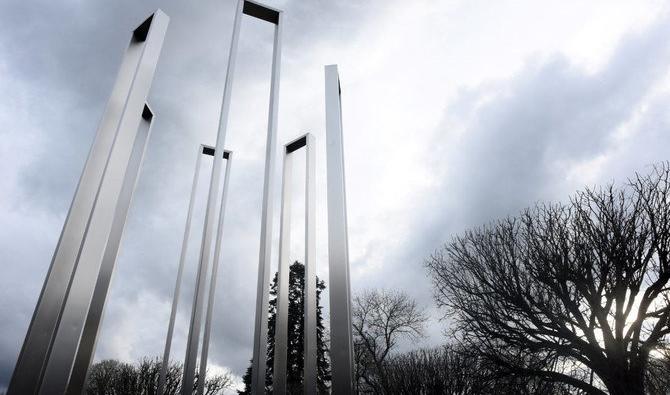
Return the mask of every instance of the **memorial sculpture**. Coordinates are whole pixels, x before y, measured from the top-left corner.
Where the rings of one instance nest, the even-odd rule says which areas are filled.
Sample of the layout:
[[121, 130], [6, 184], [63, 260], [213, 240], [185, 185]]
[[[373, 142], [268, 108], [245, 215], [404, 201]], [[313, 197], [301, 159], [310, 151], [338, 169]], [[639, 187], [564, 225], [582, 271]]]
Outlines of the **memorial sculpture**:
[[[80, 394], [84, 389], [87, 371], [90, 365], [128, 211], [150, 133], [154, 115], [146, 102], [169, 20], [159, 9], [134, 31], [81, 177], [8, 389], [8, 395], [41, 394]], [[282, 28], [282, 11], [248, 0], [239, 0], [236, 7], [222, 103], [215, 147], [199, 145], [193, 183], [159, 382], [159, 393], [163, 393], [174, 327], [200, 164], [201, 155], [212, 155], [213, 159], [184, 364], [182, 392], [190, 395], [195, 383], [198, 350], [201, 349], [199, 370], [200, 382], [205, 380], [225, 210], [232, 153], [224, 149], [242, 15], [250, 16], [275, 25], [261, 215], [261, 228], [253, 348], [251, 389], [254, 394], [264, 393], [267, 344], [267, 313], [271, 260], [277, 130]], [[328, 240], [332, 392], [336, 394], [354, 394], [354, 372], [345, 185], [340, 82], [336, 64], [325, 67]], [[286, 145], [284, 151], [277, 329], [273, 387], [277, 393], [285, 391], [287, 290], [290, 201], [291, 154], [302, 147], [306, 148], [305, 268], [306, 272], [304, 389], [306, 394], [316, 394], [317, 373], [316, 328], [315, 196], [316, 160], [314, 137], [308, 133]], [[227, 162], [217, 219], [217, 202], [224, 158]], [[205, 294], [209, 275], [209, 295]], [[199, 335], [204, 328], [202, 344]]]

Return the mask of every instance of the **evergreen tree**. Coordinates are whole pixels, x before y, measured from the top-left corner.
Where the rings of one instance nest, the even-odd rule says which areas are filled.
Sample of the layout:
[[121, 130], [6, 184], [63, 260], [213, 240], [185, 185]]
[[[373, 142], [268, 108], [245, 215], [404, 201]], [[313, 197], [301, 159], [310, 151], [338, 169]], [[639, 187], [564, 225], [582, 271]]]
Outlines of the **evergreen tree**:
[[[303, 392], [302, 380], [304, 361], [304, 284], [305, 270], [304, 265], [296, 261], [290, 266], [289, 277], [288, 335], [287, 344], [287, 393], [297, 394]], [[325, 328], [323, 324], [323, 314], [320, 300], [322, 291], [326, 288], [325, 283], [317, 278], [317, 352], [318, 372], [317, 381], [319, 393], [328, 393], [330, 381], [330, 367], [328, 355], [328, 348]], [[272, 387], [275, 343], [274, 338], [276, 322], [278, 279], [278, 274], [276, 273], [271, 285], [268, 313], [268, 341], [266, 361], [266, 393], [272, 393]], [[239, 394], [251, 394], [251, 365], [243, 377], [245, 387], [244, 391], [238, 391]]]

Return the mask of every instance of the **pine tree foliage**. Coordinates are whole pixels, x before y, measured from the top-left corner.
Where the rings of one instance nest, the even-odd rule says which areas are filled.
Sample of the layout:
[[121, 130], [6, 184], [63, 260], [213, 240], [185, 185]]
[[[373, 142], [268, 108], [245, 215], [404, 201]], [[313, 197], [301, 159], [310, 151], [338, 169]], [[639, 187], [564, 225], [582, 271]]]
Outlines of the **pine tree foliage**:
[[[304, 363], [304, 288], [305, 268], [303, 264], [297, 261], [290, 266], [289, 277], [288, 337], [287, 342], [287, 393], [298, 394], [303, 392], [302, 380]], [[317, 352], [318, 372], [317, 381], [319, 393], [328, 393], [330, 385], [330, 365], [328, 355], [328, 342], [326, 330], [323, 324], [323, 309], [320, 302], [322, 291], [326, 288], [325, 283], [317, 278]], [[266, 393], [272, 393], [272, 388], [275, 342], [274, 337], [276, 324], [278, 275], [275, 274], [270, 290], [270, 296], [268, 314], [268, 342], [266, 364]], [[250, 394], [251, 380], [251, 365], [243, 377], [245, 387], [244, 391], [238, 391], [239, 394]]]

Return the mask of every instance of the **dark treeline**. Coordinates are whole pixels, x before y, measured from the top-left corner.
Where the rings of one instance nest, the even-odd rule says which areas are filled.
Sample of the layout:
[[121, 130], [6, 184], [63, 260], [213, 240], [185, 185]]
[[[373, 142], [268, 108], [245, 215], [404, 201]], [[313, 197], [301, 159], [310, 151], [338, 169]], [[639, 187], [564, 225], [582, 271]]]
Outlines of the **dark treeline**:
[[456, 346], [444, 346], [438, 348], [417, 350], [392, 356], [383, 366], [386, 382], [385, 388], [370, 392], [388, 394], [447, 394], [451, 395], [470, 394], [539, 394], [572, 394], [569, 388], [564, 384], [546, 382], [528, 377], [521, 377], [510, 375], [497, 375], [495, 367], [473, 354]]
[[[385, 382], [384, 386], [374, 387], [368, 386], [363, 379], [358, 380], [359, 393], [390, 394], [417, 394], [476, 395], [499, 394], [540, 395], [552, 395], [587, 394], [565, 383], [548, 381], [540, 377], [529, 375], [515, 375], [486, 359], [460, 346], [446, 345], [436, 348], [415, 350], [410, 352], [394, 354], [385, 361], [382, 366]], [[670, 356], [662, 355], [652, 359], [645, 375], [646, 393], [651, 395], [670, 394]], [[591, 380], [591, 376], [588, 372], [581, 378], [587, 381]]]

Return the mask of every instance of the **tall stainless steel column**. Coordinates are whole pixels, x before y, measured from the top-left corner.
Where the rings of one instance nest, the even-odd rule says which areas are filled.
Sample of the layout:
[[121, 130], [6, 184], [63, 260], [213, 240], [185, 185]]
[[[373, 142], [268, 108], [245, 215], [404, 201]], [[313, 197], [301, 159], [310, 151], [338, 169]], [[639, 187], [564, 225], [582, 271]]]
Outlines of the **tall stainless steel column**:
[[[196, 290], [194, 298], [186, 349], [182, 386], [182, 395], [190, 395], [194, 384], [201, 323], [204, 294], [204, 287], [200, 286], [201, 281], [205, 278], [208, 268], [214, 229], [212, 221], [216, 208], [216, 196], [218, 192], [220, 182], [222, 162], [223, 158], [215, 154], [209, 189], [202, 242], [200, 250], [200, 265], [196, 280]], [[222, 152], [224, 148], [235, 64], [241, 19], [240, 14], [244, 0], [238, 0], [234, 23], [222, 102], [215, 148], [216, 152]]]
[[[202, 155], [214, 156], [215, 148], [208, 146], [199, 143], [197, 151], [197, 156], [185, 227], [177, 274], [166, 340], [159, 378], [158, 389], [157, 393], [162, 394], [166, 392], [166, 383], [167, 373], [170, 357], [170, 352], [172, 341], [180, 292], [190, 233], [192, 217], [195, 203], [195, 198], [198, 182]], [[221, 199], [221, 206], [219, 212], [219, 234], [221, 234], [223, 215], [225, 212], [225, 206], [232, 152], [225, 150], [222, 158], [227, 160], [226, 172], [224, 180], [224, 190]], [[219, 248], [220, 240], [220, 235], [216, 247]], [[215, 269], [218, 261], [215, 256]], [[214, 269], [213, 276], [216, 276]]]
[[[140, 85], [142, 93], [131, 91], [126, 104], [127, 109], [119, 124], [119, 131], [115, 138], [113, 147], [108, 159], [103, 179], [98, 190], [94, 209], [88, 223], [84, 241], [79, 252], [77, 267], [72, 278], [68, 293], [68, 297], [63, 309], [58, 330], [52, 344], [51, 354], [44, 373], [40, 394], [62, 394], [67, 387], [79, 343], [83, 332], [83, 328], [90, 306], [103, 259], [103, 254], [110, 236], [115, 218], [118, 214], [116, 210], [123, 184], [123, 179], [129, 164], [143, 108], [151, 82], [148, 76], [153, 76], [153, 68], [146, 70], [140, 63], [134, 85]], [[146, 48], [142, 56], [157, 60], [160, 53], [160, 48], [153, 48], [150, 53]], [[162, 40], [166, 29], [156, 30], [158, 21], [154, 21], [148, 35], [157, 34]], [[167, 19], [160, 27], [167, 28]]]
[[[267, 328], [267, 314], [259, 316], [259, 304], [267, 305], [267, 284], [269, 284], [269, 265], [272, 236], [272, 178], [275, 158], [277, 111], [281, 42], [281, 11], [247, 0], [239, 0], [236, 10], [221, 111], [216, 143], [216, 151], [223, 150], [226, 134], [234, 70], [238, 44], [241, 18], [244, 14], [275, 24], [275, 30], [268, 127], [261, 232], [261, 246], [259, 268], [259, 292], [263, 281], [266, 285], [264, 295], [260, 296], [256, 306], [256, 332], [254, 351], [263, 349], [263, 377], [265, 370], [265, 353], [267, 336], [265, 328], [260, 335], [262, 339], [258, 337], [258, 328], [259, 324]], [[212, 220], [216, 209], [215, 198], [220, 182], [222, 159], [215, 155], [207, 207], [201, 253], [201, 263], [196, 282], [196, 289], [201, 290], [195, 294], [184, 368], [183, 391], [184, 395], [190, 395], [187, 388], [193, 388], [204, 299], [204, 288], [199, 288], [198, 284], [204, 279], [209, 265], [212, 241], [214, 232]], [[258, 369], [254, 369], [252, 376], [258, 374]], [[252, 377], [252, 391], [255, 384]], [[263, 339], [262, 345], [256, 343]]]
[[178, 268], [168, 328], [159, 378], [157, 394], [161, 395], [165, 393], [165, 388], [171, 348], [178, 304], [180, 294], [183, 272], [191, 226], [192, 215], [194, 207], [196, 190], [197, 190], [200, 166], [202, 156], [203, 146], [199, 144], [197, 152], [197, 156], [191, 192], [189, 202], [187, 215]]
[[153, 115], [149, 107], [145, 105], [139, 131], [133, 149], [124, 180], [114, 220], [97, 281], [95, 287], [88, 315], [84, 327], [67, 391], [67, 394], [80, 395], [85, 388], [86, 378], [94, 353], [100, 324], [103, 316], [107, 293], [111, 282], [116, 261], [123, 237], [124, 227], [143, 160], [151, 130]]
[[349, 268], [346, 199], [346, 194], [344, 168], [340, 81], [336, 65], [327, 65], [325, 69], [325, 83], [327, 158], [328, 241], [329, 266], [331, 343], [330, 352], [332, 371], [332, 390], [334, 394], [347, 394], [354, 393], [354, 369]]
[[317, 394], [317, 348], [316, 297], [315, 222], [315, 179], [316, 175], [314, 138], [312, 134], [308, 133], [285, 145], [282, 188], [280, 238], [277, 303], [273, 376], [273, 392], [279, 394], [286, 393], [288, 325], [289, 283], [290, 259], [289, 255], [291, 234], [291, 191], [292, 153], [303, 147], [306, 149], [305, 244], [304, 339], [304, 365], [303, 382], [305, 394]]
[[203, 395], [205, 386], [207, 366], [208, 353], [214, 304], [218, 270], [218, 266], [220, 261], [221, 248], [225, 215], [225, 207], [227, 199], [231, 165], [232, 165], [232, 152], [224, 151], [224, 158], [228, 160], [224, 177], [224, 182], [219, 213], [219, 217], [217, 235], [210, 279], [209, 291], [206, 314], [200, 363], [199, 381], [197, 391], [198, 395]]
[[[36, 394], [41, 387], [42, 392], [64, 393], [74, 362], [74, 355], [80, 339], [103, 257], [105, 243], [99, 243], [110, 236], [114, 213], [123, 182], [110, 182], [114, 178], [123, 179], [153, 76], [169, 19], [165, 14], [158, 10], [134, 30], [83, 171], [57, 246], [8, 389], [8, 395]], [[60, 369], [52, 369], [48, 380], [45, 380], [48, 367], [58, 365]], [[109, 210], [102, 222], [100, 205]], [[86, 249], [86, 259], [80, 259]], [[106, 185], [103, 180], [110, 180]]]

